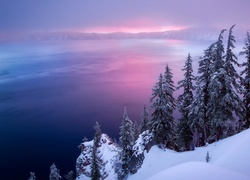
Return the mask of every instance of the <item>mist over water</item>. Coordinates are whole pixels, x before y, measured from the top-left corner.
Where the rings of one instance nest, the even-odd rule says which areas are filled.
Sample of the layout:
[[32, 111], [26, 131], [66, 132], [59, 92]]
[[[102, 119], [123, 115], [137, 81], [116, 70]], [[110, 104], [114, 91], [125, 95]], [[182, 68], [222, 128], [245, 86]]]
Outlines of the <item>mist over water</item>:
[[81, 139], [85, 136], [92, 139], [94, 133], [93, 126], [97, 120], [100, 124], [103, 132], [114, 138], [118, 139], [119, 127], [122, 119], [123, 107], [127, 107], [129, 117], [133, 121], [140, 121], [140, 116], [145, 102], [149, 110], [149, 100], [153, 86], [158, 79], [160, 73], [164, 73], [166, 62], [173, 71], [175, 85], [183, 76], [182, 69], [188, 53], [190, 52], [194, 62], [193, 68], [196, 69], [199, 58], [211, 42], [194, 42], [158, 40], [95, 40], [93, 41], [53, 41], [4, 43], [0, 44], [0, 141], [1, 145], [0, 154], [0, 173], [1, 179], [28, 179], [30, 171], [34, 171], [38, 179], [48, 179], [50, 164], [55, 163], [61, 171], [62, 175], [71, 170], [75, 170], [75, 161], [80, 152], [77, 146], [81, 143]]

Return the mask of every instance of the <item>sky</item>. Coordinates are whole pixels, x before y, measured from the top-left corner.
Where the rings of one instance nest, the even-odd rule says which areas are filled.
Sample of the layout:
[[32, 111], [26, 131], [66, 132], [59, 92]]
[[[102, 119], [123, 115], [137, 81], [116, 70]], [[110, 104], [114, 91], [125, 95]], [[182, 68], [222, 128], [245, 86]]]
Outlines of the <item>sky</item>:
[[121, 31], [130, 32], [142, 32], [173, 30], [177, 30], [187, 28], [204, 28], [221, 29], [230, 27], [231, 25], [236, 24], [238, 28], [246, 30], [250, 29], [249, 24], [250, 10], [249, 12], [250, 1], [248, 0], [189, 0], [100, 0], [44, 0], [40, 1], [28, 0], [0, 0], [0, 33], [15, 33], [45, 31], [67, 31], [96, 32], [105, 33]]

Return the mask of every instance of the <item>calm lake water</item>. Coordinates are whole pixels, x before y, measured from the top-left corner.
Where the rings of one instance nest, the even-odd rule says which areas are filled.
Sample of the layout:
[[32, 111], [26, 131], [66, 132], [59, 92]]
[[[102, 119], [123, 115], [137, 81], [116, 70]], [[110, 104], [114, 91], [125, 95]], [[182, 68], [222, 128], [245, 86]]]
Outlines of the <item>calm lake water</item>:
[[126, 105], [130, 119], [140, 121], [140, 116], [145, 102], [149, 108], [149, 100], [153, 86], [158, 79], [159, 73], [163, 72], [167, 62], [174, 75], [175, 83], [183, 77], [182, 69], [188, 53], [190, 52], [194, 62], [194, 70], [197, 65], [198, 58], [211, 42], [193, 42], [157, 40], [94, 40], [92, 41], [59, 41], [4, 43], [0, 44], [0, 175], [1, 179], [28, 179], [30, 171], [34, 171], [38, 179], [48, 179], [50, 164], [55, 163], [60, 170], [62, 175], [71, 170], [75, 170], [75, 161], [80, 152], [77, 147], [85, 135], [91, 140], [94, 134], [93, 126], [97, 120], [101, 126], [103, 132], [118, 140], [119, 128], [122, 118], [124, 106]]

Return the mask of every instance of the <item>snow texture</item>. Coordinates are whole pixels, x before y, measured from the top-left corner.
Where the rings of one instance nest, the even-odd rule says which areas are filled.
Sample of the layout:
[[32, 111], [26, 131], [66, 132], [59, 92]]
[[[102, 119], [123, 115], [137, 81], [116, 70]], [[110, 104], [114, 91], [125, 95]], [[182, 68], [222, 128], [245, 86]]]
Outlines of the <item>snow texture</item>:
[[[145, 158], [143, 164], [136, 174], [132, 175], [129, 175], [128, 180], [148, 179], [151, 180], [163, 180], [167, 179], [176, 180], [185, 180], [189, 179], [196, 180], [219, 180], [223, 179], [232, 180], [250, 180], [250, 173], [249, 169], [250, 165], [250, 156], [248, 155], [250, 150], [250, 128], [238, 134], [203, 147], [196, 148], [194, 151], [182, 152], [177, 152], [167, 149], [165, 150], [161, 149], [157, 146], [153, 146], [148, 153], [144, 151]], [[106, 166], [106, 169], [110, 175], [105, 179], [110, 180], [117, 179], [112, 166], [112, 162], [111, 160], [117, 153], [114, 145], [108, 145], [108, 139], [106, 144], [104, 142], [100, 148], [103, 153], [103, 158], [109, 161]], [[80, 180], [91, 179], [84, 175], [82, 175], [76, 179]], [[137, 142], [138, 145], [143, 143], [141, 135]], [[206, 162], [206, 158], [208, 151], [209, 153], [210, 159], [208, 163]], [[138, 153], [142, 153], [142, 149], [138, 148]], [[106, 135], [102, 135], [102, 139], [106, 139]], [[94, 142], [92, 141], [84, 143], [92, 144]]]
[[[209, 145], [205, 147], [196, 148], [194, 151], [182, 152], [177, 152], [170, 150], [162, 150], [156, 146], [152, 147], [149, 153], [145, 153], [145, 158], [142, 166], [136, 174], [129, 176], [128, 180], [148, 179], [153, 180], [169, 179], [174, 180], [184, 180], [188, 179], [197, 180], [206, 180], [210, 179], [217, 180], [217, 179], [238, 180], [238, 179], [245, 180], [250, 179], [250, 173], [249, 169], [250, 165], [250, 157], [248, 154], [250, 150], [250, 129], [244, 131], [239, 134]], [[206, 155], [209, 151], [210, 159], [209, 163], [206, 163]]]
[[188, 162], [163, 171], [147, 179], [150, 180], [166, 180], [164, 179], [169, 178], [172, 180], [182, 180], [189, 179], [189, 178], [193, 180], [219, 180], [223, 179], [230, 180], [234, 180], [238, 179], [243, 180], [247, 180], [250, 178], [246, 176], [237, 172], [231, 171], [227, 169], [221, 167], [217, 167], [210, 164], [198, 162]]
[[[99, 150], [103, 160], [108, 163], [105, 166], [105, 170], [108, 174], [108, 177], [105, 179], [116, 179], [116, 176], [114, 170], [114, 159], [118, 152], [118, 148], [117, 147], [110, 139], [107, 134], [102, 134], [100, 142], [101, 146], [97, 148]], [[84, 171], [87, 172], [90, 176], [90, 163], [87, 161], [90, 161], [91, 157], [91, 152], [93, 144], [93, 141], [88, 141], [88, 142], [81, 143], [85, 145], [85, 149], [77, 159], [77, 162], [81, 162], [81, 164], [79, 164], [79, 166], [87, 170]], [[84, 174], [79, 174], [79, 176], [75, 179], [78, 180], [85, 180], [92, 179]], [[82, 171], [77, 170], [80, 172]], [[85, 167], [82, 166], [86, 165], [85, 166]]]
[[136, 141], [134, 146], [133, 147], [134, 154], [136, 157], [140, 155], [141, 154], [143, 154], [146, 149], [146, 145], [151, 141], [153, 140], [153, 134], [152, 134], [149, 130], [145, 131], [141, 134], [140, 134], [138, 139]]

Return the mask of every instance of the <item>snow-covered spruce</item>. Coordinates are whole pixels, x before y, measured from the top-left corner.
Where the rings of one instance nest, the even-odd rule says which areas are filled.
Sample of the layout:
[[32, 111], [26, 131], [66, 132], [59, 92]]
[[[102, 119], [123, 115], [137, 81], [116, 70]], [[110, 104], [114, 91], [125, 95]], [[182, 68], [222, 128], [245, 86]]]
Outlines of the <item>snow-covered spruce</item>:
[[226, 137], [230, 136], [234, 134], [239, 130], [236, 129], [240, 127], [235, 127], [235, 122], [238, 121], [243, 122], [241, 121], [245, 118], [244, 115], [244, 105], [242, 99], [239, 94], [242, 93], [242, 88], [240, 84], [241, 82], [241, 78], [238, 72], [236, 71], [235, 66], [239, 68], [241, 66], [239, 65], [237, 56], [235, 55], [233, 51], [235, 47], [234, 43], [236, 42], [235, 38], [233, 34], [233, 29], [235, 26], [234, 24], [229, 30], [226, 52], [224, 56], [225, 61], [224, 66], [227, 78], [225, 79], [226, 83], [226, 95], [224, 99], [224, 103], [228, 106], [229, 106], [227, 110], [226, 111], [229, 121], [231, 116], [232, 118], [232, 122], [230, 122], [230, 121], [226, 123], [226, 127], [224, 131], [224, 137]]
[[222, 30], [216, 42], [210, 45], [208, 49], [204, 51], [204, 55], [199, 62], [198, 76], [196, 78], [196, 91], [194, 99], [190, 107], [190, 119], [194, 119], [190, 123], [190, 127], [195, 134], [194, 139], [195, 146], [204, 146], [208, 142], [210, 143], [227, 137], [237, 132], [234, 125], [238, 119], [242, 119], [242, 114], [244, 109], [242, 101], [239, 96], [241, 89], [239, 85], [240, 77], [234, 67], [239, 65], [233, 51], [235, 39], [232, 32], [233, 26], [229, 29], [229, 35], [227, 45], [226, 54], [223, 43], [223, 35], [226, 30]]
[[102, 160], [102, 155], [100, 155], [100, 151], [99, 148], [101, 144], [100, 143], [102, 133], [101, 130], [100, 126], [97, 121], [94, 127], [95, 131], [95, 132], [93, 145], [91, 157], [91, 166], [90, 164], [91, 172], [91, 179], [94, 180], [98, 180], [105, 179], [108, 175], [108, 174], [105, 169], [105, 164], [108, 163]]
[[226, 81], [227, 77], [228, 79], [226, 72], [224, 68], [224, 63], [223, 56], [224, 54], [223, 35], [226, 30], [224, 28], [221, 32], [215, 45], [214, 53], [211, 66], [212, 73], [208, 88], [209, 94], [208, 109], [207, 113], [209, 117], [210, 130], [208, 138], [211, 142], [224, 138], [223, 134], [225, 127], [226, 122], [230, 119], [232, 119], [231, 114], [227, 114], [231, 112], [226, 109], [230, 107], [229, 106], [228, 107], [225, 101], [226, 96], [227, 98]]
[[[100, 157], [102, 157], [103, 162], [105, 162], [104, 170], [108, 173], [106, 179], [117, 179], [114, 169], [115, 158], [118, 154], [119, 150], [118, 146], [110, 139], [108, 135], [104, 134], [102, 134], [100, 140], [100, 144], [98, 148]], [[91, 141], [87, 141], [82, 143], [81, 146], [81, 153], [79, 157], [77, 158], [76, 163], [76, 170], [77, 176], [76, 180], [82, 180], [91, 179], [91, 166], [93, 146], [94, 141], [93, 140]]]
[[245, 129], [250, 127], [250, 32], [247, 32], [247, 36], [245, 40], [245, 45], [243, 49], [245, 50], [240, 54], [244, 54], [246, 58], [246, 62], [245, 62], [241, 65], [245, 68], [244, 69], [240, 74], [244, 76], [242, 80], [243, 92], [243, 99], [245, 111], [244, 116], [245, 117], [241, 120], [243, 121], [240, 127], [243, 126], [241, 129]]
[[158, 145], [164, 148], [166, 147], [172, 149], [176, 148], [175, 147], [174, 141], [175, 137], [175, 125], [176, 127], [175, 121], [173, 116], [173, 112], [175, 108], [175, 100], [173, 96], [174, 88], [175, 90], [173, 79], [172, 81], [173, 76], [170, 68], [166, 64], [166, 70], [164, 74], [165, 75], [160, 74], [159, 81], [154, 85], [152, 96], [150, 100], [152, 104], [151, 107], [153, 111], [151, 120], [149, 123], [149, 129], [154, 135], [155, 140]]
[[36, 180], [36, 177], [34, 172], [30, 172], [30, 176], [28, 180]]
[[208, 104], [210, 96], [209, 93], [208, 88], [212, 73], [211, 67], [215, 44], [211, 44], [204, 52], [204, 56], [200, 58], [198, 70], [198, 76], [195, 77], [196, 81], [196, 87], [195, 85], [196, 92], [194, 96], [193, 100], [189, 108], [190, 112], [189, 113], [189, 118], [191, 121], [190, 120], [189, 124], [194, 134], [193, 141], [194, 139], [194, 146], [196, 147], [203, 146], [206, 144], [210, 129], [210, 123], [209, 118], [207, 113], [208, 111]]
[[178, 108], [181, 114], [181, 118], [180, 118], [176, 128], [176, 133], [177, 135], [176, 140], [179, 150], [184, 151], [193, 149], [191, 144], [193, 141], [193, 133], [190, 126], [190, 122], [194, 119], [189, 116], [190, 110], [190, 106], [193, 100], [193, 94], [194, 88], [193, 83], [194, 79], [192, 65], [192, 59], [189, 53], [186, 61], [183, 69], [181, 69], [185, 72], [184, 75], [184, 79], [178, 82], [178, 86], [177, 89], [183, 88], [183, 92], [182, 94], [178, 96], [177, 100]]
[[61, 170], [57, 169], [56, 165], [53, 163], [50, 168], [50, 172], [49, 179], [52, 180], [58, 180], [62, 178], [59, 173], [60, 171]]
[[131, 168], [129, 164], [130, 163], [133, 152], [133, 150], [132, 149], [135, 142], [134, 136], [133, 125], [132, 121], [129, 119], [126, 108], [125, 106], [122, 122], [120, 128], [120, 137], [119, 139], [120, 151], [118, 155], [116, 167], [116, 172], [119, 180], [120, 179], [126, 179], [126, 178], [130, 172], [130, 168]]

